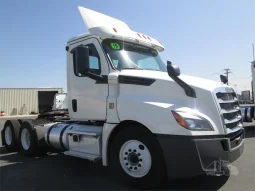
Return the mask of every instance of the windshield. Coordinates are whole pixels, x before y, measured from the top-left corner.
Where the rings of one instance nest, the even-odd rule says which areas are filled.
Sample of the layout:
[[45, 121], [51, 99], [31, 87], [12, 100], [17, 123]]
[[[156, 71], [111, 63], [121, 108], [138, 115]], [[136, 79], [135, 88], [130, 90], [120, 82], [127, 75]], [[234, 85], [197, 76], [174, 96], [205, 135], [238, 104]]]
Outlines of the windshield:
[[128, 42], [124, 42], [120, 40], [107, 39], [103, 41], [103, 47], [106, 52], [110, 57], [111, 60], [116, 69], [120, 70], [125, 69], [141, 69], [150, 70], [167, 71], [167, 70], [166, 66], [158, 54], [157, 50], [143, 46]]

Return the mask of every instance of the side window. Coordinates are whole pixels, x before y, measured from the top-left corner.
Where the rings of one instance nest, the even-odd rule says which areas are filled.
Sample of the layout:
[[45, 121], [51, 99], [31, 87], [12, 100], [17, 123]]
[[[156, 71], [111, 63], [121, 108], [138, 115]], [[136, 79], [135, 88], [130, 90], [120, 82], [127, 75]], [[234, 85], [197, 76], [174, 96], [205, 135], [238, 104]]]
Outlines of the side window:
[[[87, 44], [89, 45], [85, 45], [89, 47], [89, 51], [90, 57], [89, 55], [90, 68], [90, 72], [96, 74], [101, 74], [101, 70], [100, 59], [99, 55], [94, 44]], [[82, 77], [84, 76], [79, 73], [76, 73], [75, 64], [74, 67], [74, 71], [76, 76]]]
[[97, 57], [91, 56], [89, 57], [90, 67], [90, 68], [96, 70], [100, 70], [99, 63], [99, 59]]

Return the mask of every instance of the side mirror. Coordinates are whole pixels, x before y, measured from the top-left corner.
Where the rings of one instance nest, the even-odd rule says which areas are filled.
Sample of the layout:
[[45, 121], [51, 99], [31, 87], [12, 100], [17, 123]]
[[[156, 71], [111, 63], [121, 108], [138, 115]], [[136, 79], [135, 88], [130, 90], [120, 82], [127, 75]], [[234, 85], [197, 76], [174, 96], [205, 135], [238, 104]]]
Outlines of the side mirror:
[[173, 64], [169, 61], [167, 61], [167, 67], [168, 75], [171, 77], [175, 77], [180, 75], [180, 68], [176, 65], [171, 65]]
[[226, 76], [222, 75], [220, 75], [221, 82], [225, 84], [228, 83], [228, 80]]
[[79, 74], [86, 75], [84, 74], [88, 73], [90, 67], [89, 62], [89, 48], [86, 46], [78, 46], [72, 51], [73, 55], [73, 59], [75, 67], [76, 74], [81, 73]]

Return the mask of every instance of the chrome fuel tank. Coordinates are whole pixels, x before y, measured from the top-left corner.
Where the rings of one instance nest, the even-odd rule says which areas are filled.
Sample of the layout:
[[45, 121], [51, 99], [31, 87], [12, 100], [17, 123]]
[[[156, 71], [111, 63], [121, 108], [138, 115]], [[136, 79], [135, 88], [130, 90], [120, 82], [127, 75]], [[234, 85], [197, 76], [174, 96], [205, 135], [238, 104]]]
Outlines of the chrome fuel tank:
[[102, 132], [103, 126], [89, 125], [74, 123], [57, 123], [59, 124], [52, 125], [48, 130], [45, 136], [46, 143], [51, 147], [62, 151], [72, 151], [82, 153], [84, 153], [96, 156], [101, 156], [101, 142]]
[[66, 132], [72, 128], [73, 124], [59, 123], [50, 127], [47, 132], [45, 136], [46, 143], [51, 147], [52, 147], [59, 150], [64, 150], [64, 151], [69, 149], [68, 147], [67, 138], [67, 134]]

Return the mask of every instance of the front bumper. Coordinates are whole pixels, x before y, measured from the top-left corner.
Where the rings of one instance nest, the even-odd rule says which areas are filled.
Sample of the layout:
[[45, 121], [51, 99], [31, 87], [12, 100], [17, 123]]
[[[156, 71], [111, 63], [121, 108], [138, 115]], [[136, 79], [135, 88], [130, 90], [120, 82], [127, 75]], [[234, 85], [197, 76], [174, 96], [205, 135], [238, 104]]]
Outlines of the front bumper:
[[242, 155], [244, 147], [244, 128], [234, 133], [228, 135], [210, 136], [185, 136], [163, 135], [157, 135], [157, 138], [160, 144], [165, 158], [165, 162], [169, 178], [178, 178], [191, 177], [199, 175], [208, 174], [215, 175], [224, 173], [226, 165], [236, 160]]

